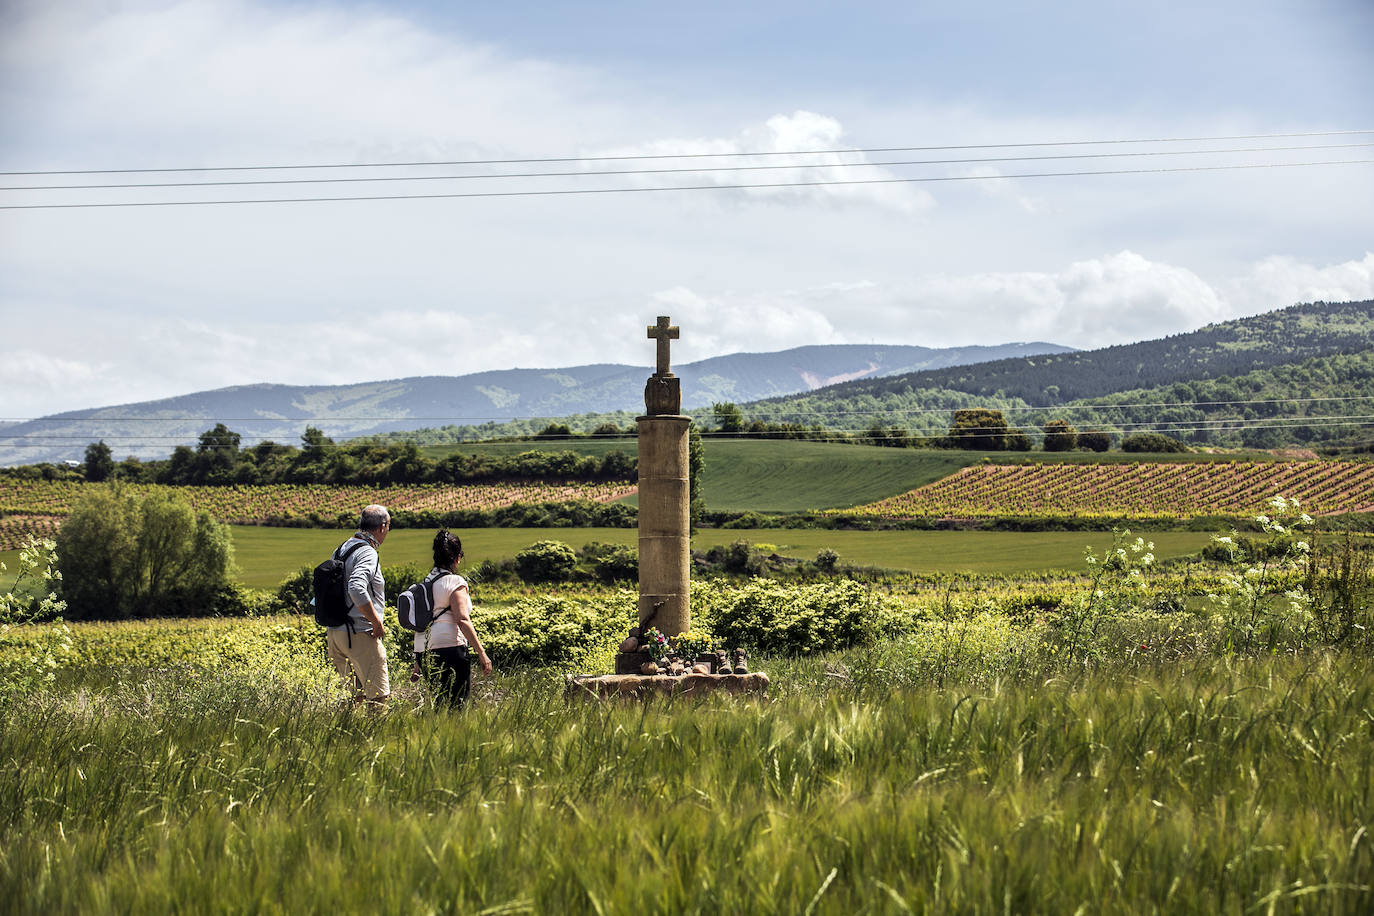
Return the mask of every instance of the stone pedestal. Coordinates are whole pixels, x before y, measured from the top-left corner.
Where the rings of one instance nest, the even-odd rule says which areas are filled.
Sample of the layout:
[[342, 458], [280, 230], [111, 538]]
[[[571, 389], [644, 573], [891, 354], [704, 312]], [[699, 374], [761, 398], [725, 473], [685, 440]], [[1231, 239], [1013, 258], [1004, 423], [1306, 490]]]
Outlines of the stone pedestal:
[[689, 585], [690, 571], [690, 508], [688, 438], [691, 419], [684, 416], [666, 415], [638, 417], [638, 440], [639, 510], [638, 515], [639, 593], [638, 621], [641, 631], [653, 626], [670, 637], [690, 629]]
[[763, 673], [749, 673], [740, 675], [690, 674], [675, 677], [625, 675], [569, 676], [565, 677], [565, 698], [597, 699], [618, 697], [641, 698], [654, 695], [677, 696], [704, 696], [721, 691], [733, 694], [765, 695], [769, 684], [769, 678]]

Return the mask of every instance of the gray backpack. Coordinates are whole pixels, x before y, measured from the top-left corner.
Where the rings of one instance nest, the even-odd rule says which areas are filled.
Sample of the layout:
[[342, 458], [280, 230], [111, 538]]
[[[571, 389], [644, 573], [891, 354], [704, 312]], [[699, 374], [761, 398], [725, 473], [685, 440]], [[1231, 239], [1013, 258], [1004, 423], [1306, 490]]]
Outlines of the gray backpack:
[[415, 583], [399, 594], [397, 601], [397, 614], [400, 625], [409, 631], [423, 632], [429, 629], [435, 619], [448, 611], [448, 606], [441, 610], [438, 614], [434, 614], [432, 584], [449, 573], [435, 570], [420, 583]]

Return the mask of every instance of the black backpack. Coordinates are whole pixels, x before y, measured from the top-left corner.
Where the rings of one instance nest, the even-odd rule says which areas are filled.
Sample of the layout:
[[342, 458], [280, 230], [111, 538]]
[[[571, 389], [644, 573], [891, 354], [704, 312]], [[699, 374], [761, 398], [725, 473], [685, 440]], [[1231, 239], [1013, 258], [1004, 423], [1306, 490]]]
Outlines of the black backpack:
[[331, 558], [318, 565], [312, 573], [314, 614], [317, 624], [330, 628], [343, 626], [348, 623], [350, 609], [347, 592], [346, 559], [359, 548], [365, 546], [365, 542], [359, 540], [345, 550], [341, 547], [335, 551]]
[[434, 614], [432, 584], [449, 573], [437, 570], [418, 583], [413, 584], [399, 595], [397, 601], [397, 614], [400, 625], [405, 629], [417, 632], [425, 632], [437, 617], [448, 611], [447, 606], [437, 614]]

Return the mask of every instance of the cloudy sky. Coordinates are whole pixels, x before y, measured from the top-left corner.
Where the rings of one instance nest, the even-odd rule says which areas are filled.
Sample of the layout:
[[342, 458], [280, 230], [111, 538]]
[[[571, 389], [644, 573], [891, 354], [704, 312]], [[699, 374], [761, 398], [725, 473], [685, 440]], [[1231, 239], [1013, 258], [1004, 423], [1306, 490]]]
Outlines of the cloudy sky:
[[[599, 362], [653, 363], [643, 326], [665, 313], [684, 329], [674, 360], [832, 342], [952, 345], [1039, 339], [1083, 348], [1154, 337], [1308, 300], [1374, 298], [1374, 164], [1305, 165], [1374, 158], [1373, 134], [1273, 137], [1374, 129], [1374, 5], [1365, 0], [1226, 0], [1157, 4], [1109, 0], [930, 2], [591, 3], [285, 0], [0, 0], [0, 284], [0, 418], [19, 418], [260, 381], [311, 384]], [[120, 207], [32, 207], [36, 205], [385, 196], [394, 200]], [[181, 188], [10, 190], [40, 186], [268, 181], [298, 182]], [[1290, 167], [1031, 178], [1011, 174], [1294, 164]], [[112, 173], [133, 170], [362, 164], [367, 168]], [[1093, 142], [1254, 136], [1267, 138], [1145, 143]], [[792, 167], [683, 173], [707, 165]], [[554, 171], [572, 176], [452, 178]], [[617, 193], [534, 195], [526, 192], [595, 189]], [[473, 160], [571, 160], [475, 165]], [[470, 163], [381, 168], [385, 163]]]

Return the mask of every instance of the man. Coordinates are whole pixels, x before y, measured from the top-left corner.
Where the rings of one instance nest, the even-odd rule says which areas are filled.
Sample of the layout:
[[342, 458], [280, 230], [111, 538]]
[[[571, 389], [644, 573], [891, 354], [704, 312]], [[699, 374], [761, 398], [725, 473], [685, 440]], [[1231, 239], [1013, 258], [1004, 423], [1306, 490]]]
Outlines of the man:
[[389, 531], [390, 523], [388, 510], [377, 504], [363, 508], [358, 531], [338, 549], [340, 556], [357, 542], [363, 542], [344, 559], [349, 609], [347, 625], [327, 629], [327, 653], [339, 674], [357, 697], [364, 697], [373, 703], [383, 703], [389, 698], [390, 688], [384, 639], [386, 632], [383, 620], [385, 609], [384, 579], [380, 571], [378, 549]]

